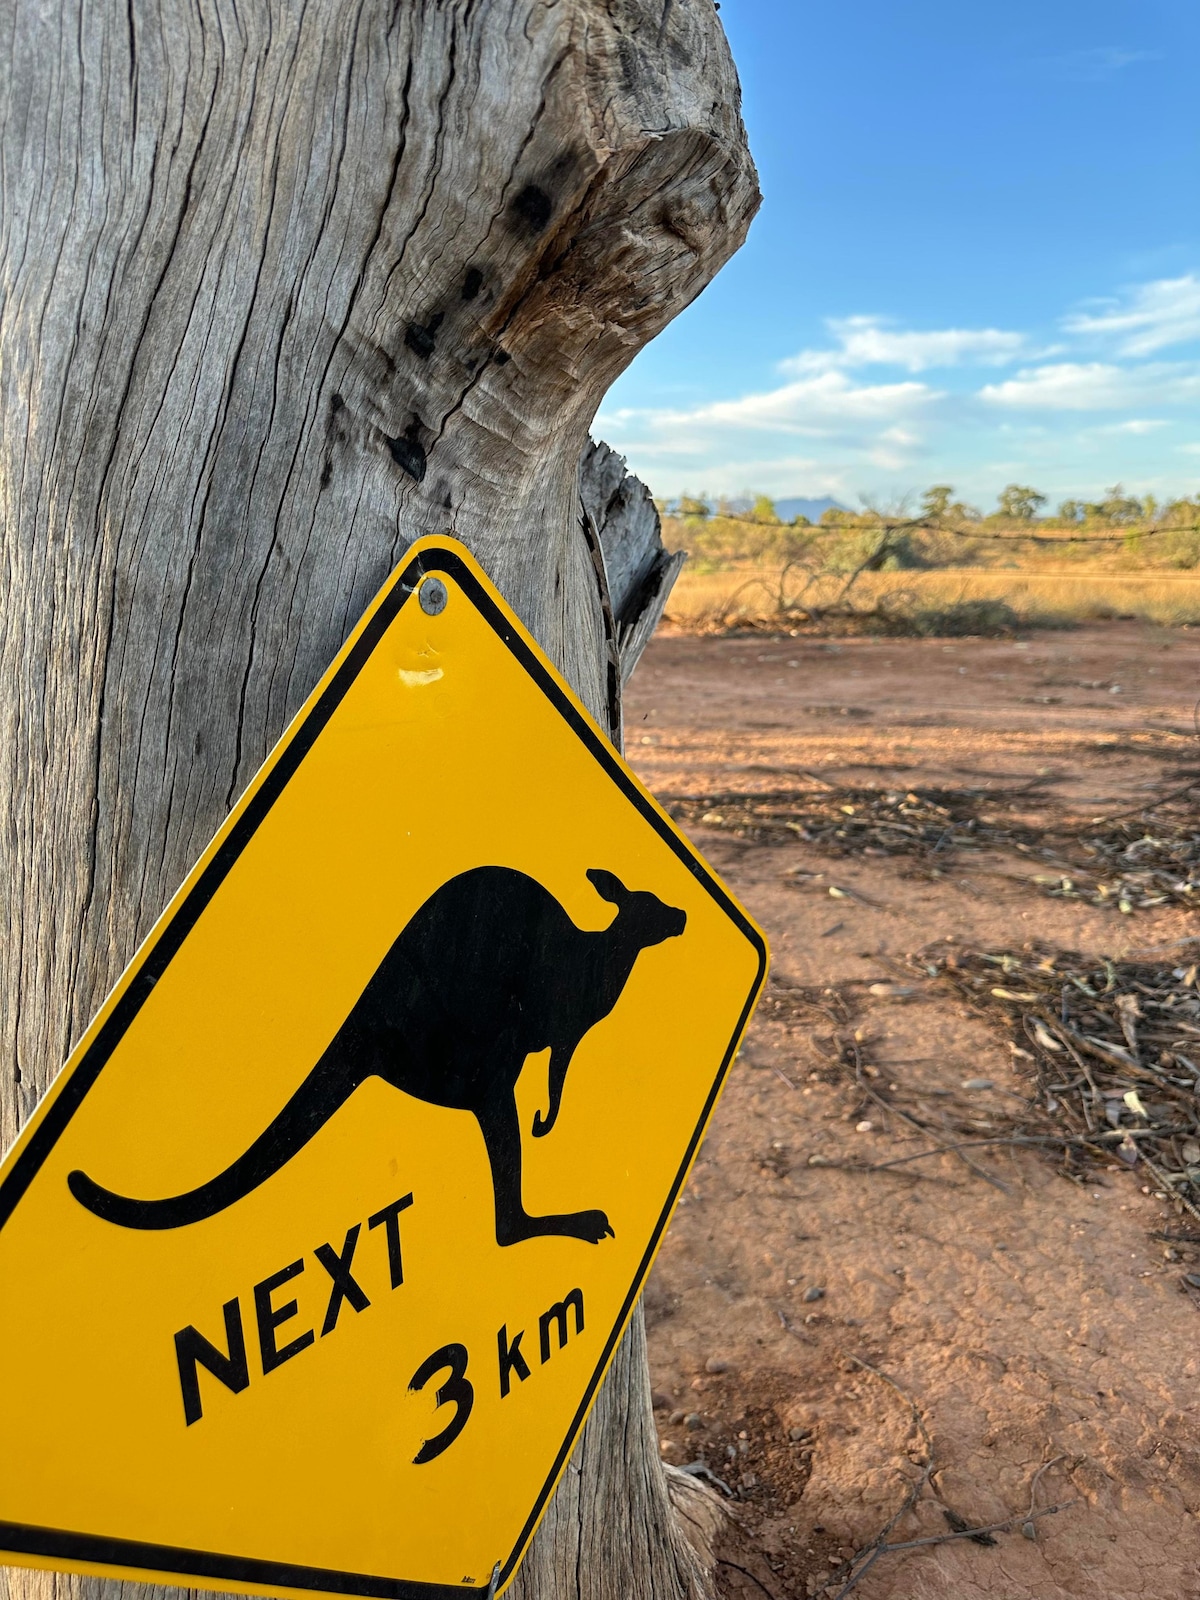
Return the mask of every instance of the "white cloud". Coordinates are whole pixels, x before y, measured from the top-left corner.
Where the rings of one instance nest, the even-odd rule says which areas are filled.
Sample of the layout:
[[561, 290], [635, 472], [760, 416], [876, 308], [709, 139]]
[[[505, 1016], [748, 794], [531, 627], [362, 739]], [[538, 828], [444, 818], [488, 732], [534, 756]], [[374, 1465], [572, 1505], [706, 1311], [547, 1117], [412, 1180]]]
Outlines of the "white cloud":
[[836, 348], [825, 350], [809, 349], [779, 363], [784, 373], [800, 375], [873, 365], [901, 367], [913, 373], [936, 368], [947, 368], [964, 364], [1001, 365], [1016, 358], [1026, 349], [1025, 335], [993, 329], [895, 330], [871, 315], [828, 320], [827, 325], [838, 342]]
[[1105, 436], [1116, 435], [1143, 436], [1163, 427], [1169, 426], [1168, 419], [1131, 419], [1122, 422], [1103, 426], [1093, 430], [1096, 434]]
[[660, 447], [684, 444], [689, 449], [712, 431], [762, 430], [820, 438], [838, 431], [832, 424], [888, 422], [913, 413], [940, 397], [924, 383], [909, 381], [879, 385], [856, 385], [842, 373], [826, 372], [767, 391], [687, 409], [626, 409], [599, 416], [597, 425], [625, 436], [631, 430], [651, 435]]
[[[770, 390], [690, 408], [622, 408], [597, 416], [594, 430], [629, 459], [632, 467], [660, 492], [675, 493], [687, 483], [715, 493], [738, 494], [748, 486], [775, 495], [803, 492], [846, 497], [864, 470], [903, 472], [923, 442], [913, 423], [933, 410], [943, 396], [918, 380], [876, 385], [856, 384], [844, 374], [827, 371]], [[786, 448], [774, 453], [772, 440], [812, 440], [811, 453], [802, 456]]]
[[921, 436], [908, 429], [900, 427], [890, 427], [880, 435], [881, 440], [896, 446], [912, 447], [921, 444]]
[[979, 398], [996, 405], [1055, 411], [1117, 409], [1131, 405], [1176, 404], [1200, 399], [1200, 372], [1192, 365], [1158, 363], [1129, 368], [1102, 362], [1066, 362], [1022, 370], [1005, 382], [984, 386]]
[[656, 459], [652, 451], [634, 451], [629, 464], [639, 475], [654, 483], [656, 491], [669, 495], [685, 492], [734, 497], [747, 492], [764, 493], [780, 498], [801, 492], [816, 498], [826, 495], [845, 501], [854, 494], [856, 469], [834, 461], [796, 456], [754, 455], [744, 459], [726, 459], [709, 454], [702, 469], [682, 476], [672, 463], [656, 472]]
[[1124, 303], [1110, 302], [1108, 308], [1094, 313], [1081, 312], [1065, 318], [1062, 324], [1065, 330], [1078, 336], [1117, 339], [1119, 354], [1136, 357], [1151, 354], [1170, 345], [1200, 339], [1200, 276], [1187, 274], [1179, 278], [1158, 280], [1136, 287]]

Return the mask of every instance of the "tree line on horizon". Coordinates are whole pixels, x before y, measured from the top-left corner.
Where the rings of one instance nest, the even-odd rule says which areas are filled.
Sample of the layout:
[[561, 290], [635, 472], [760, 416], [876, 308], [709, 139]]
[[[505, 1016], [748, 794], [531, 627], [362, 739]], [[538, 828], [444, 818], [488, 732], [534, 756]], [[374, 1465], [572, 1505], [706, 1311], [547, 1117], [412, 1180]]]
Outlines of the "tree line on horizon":
[[1132, 530], [1147, 526], [1190, 526], [1200, 523], [1200, 496], [1158, 500], [1153, 495], [1131, 496], [1120, 483], [1105, 489], [1099, 501], [1064, 499], [1053, 513], [1042, 513], [1049, 497], [1031, 486], [1011, 482], [998, 494], [996, 511], [989, 513], [955, 498], [953, 485], [933, 484], [920, 495], [915, 515], [905, 504], [887, 513], [869, 504], [857, 511], [840, 508], [826, 509], [816, 525], [801, 514], [786, 522], [777, 513], [774, 499], [765, 495], [750, 495], [737, 500], [684, 493], [675, 500], [655, 500], [660, 513], [693, 522], [724, 519], [778, 527], [844, 527], [898, 520], [944, 527], [956, 526], [1053, 527], [1082, 531], [1095, 528]]

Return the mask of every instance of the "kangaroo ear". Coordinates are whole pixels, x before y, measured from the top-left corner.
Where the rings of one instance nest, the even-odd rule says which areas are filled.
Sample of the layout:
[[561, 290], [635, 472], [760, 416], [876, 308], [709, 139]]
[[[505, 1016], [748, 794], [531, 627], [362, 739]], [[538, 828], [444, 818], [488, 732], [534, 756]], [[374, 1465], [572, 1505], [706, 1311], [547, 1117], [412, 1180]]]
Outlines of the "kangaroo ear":
[[620, 908], [629, 898], [631, 894], [616, 876], [605, 868], [588, 869], [586, 875], [600, 896]]

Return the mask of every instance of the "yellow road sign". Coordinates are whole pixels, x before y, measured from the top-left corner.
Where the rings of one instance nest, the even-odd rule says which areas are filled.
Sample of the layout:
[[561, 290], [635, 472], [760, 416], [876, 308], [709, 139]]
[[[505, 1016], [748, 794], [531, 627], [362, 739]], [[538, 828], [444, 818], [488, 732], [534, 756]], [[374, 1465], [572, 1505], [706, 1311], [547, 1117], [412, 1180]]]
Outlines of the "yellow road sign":
[[462, 546], [437, 539], [413, 547], [155, 927], [0, 1170], [0, 1560], [239, 1590], [437, 1600], [511, 1578], [572, 1448], [645, 1277], [766, 973], [764, 938], [625, 767]]

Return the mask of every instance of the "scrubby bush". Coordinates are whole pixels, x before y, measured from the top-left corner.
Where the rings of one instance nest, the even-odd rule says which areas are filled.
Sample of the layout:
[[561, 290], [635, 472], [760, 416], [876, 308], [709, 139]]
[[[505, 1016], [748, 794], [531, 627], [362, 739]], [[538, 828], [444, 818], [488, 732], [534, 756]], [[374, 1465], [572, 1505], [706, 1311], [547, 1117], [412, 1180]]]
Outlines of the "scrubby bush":
[[980, 598], [959, 600], [943, 607], [918, 609], [913, 615], [914, 631], [922, 637], [961, 637], [969, 635], [987, 637], [1006, 637], [1016, 633], [1021, 620], [1011, 606], [999, 599]]
[[911, 591], [899, 591], [881, 598], [875, 611], [869, 615], [873, 630], [893, 636], [926, 638], [945, 637], [1011, 637], [1021, 625], [1021, 619], [1016, 611], [1004, 601], [990, 598], [966, 598], [934, 606]]
[[761, 495], [756, 497], [749, 515], [749, 520], [759, 525], [779, 526], [782, 519], [777, 515], [774, 502], [769, 496]]
[[822, 541], [820, 552], [824, 569], [832, 573], [873, 572], [888, 572], [919, 569], [927, 565], [922, 550], [910, 532], [890, 530], [877, 524], [872, 526], [835, 530], [840, 536]]

